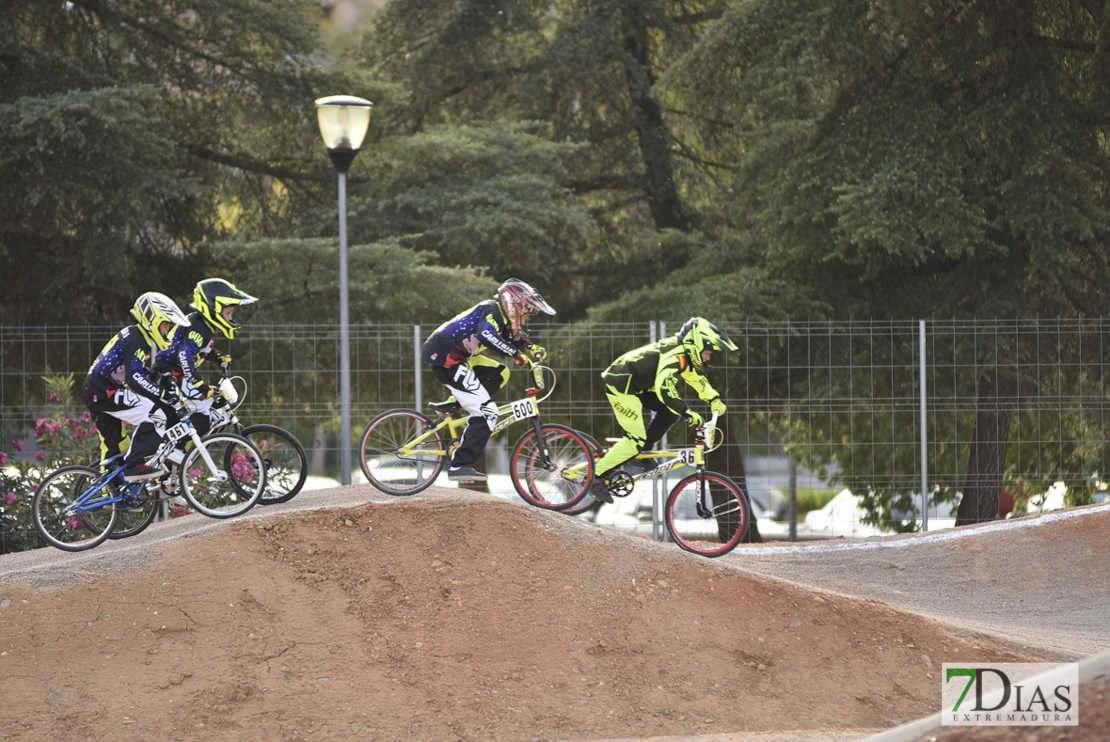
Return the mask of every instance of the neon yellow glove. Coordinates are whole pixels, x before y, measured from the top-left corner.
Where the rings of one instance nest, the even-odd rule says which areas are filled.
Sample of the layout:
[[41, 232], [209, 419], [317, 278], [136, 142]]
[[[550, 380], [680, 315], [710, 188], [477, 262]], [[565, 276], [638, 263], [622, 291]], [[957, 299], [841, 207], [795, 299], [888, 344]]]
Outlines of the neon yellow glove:
[[528, 349], [528, 351], [536, 363], [543, 363], [548, 357], [548, 351], [541, 346], [534, 344]]
[[688, 409], [685, 413], [689, 427], [695, 428], [703, 425], [704, 421], [701, 415], [692, 409]]
[[718, 397], [713, 400], [710, 403], [711, 410], [719, 416], [717, 417], [723, 417], [725, 414], [727, 409], [724, 403]]

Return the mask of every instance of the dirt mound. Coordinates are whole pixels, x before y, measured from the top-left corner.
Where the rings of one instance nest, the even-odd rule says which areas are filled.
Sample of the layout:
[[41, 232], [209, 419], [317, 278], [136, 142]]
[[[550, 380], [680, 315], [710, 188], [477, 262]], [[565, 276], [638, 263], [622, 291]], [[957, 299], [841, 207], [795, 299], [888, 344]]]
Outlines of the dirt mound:
[[118, 573], [89, 563], [74, 583], [47, 587], [6, 584], [0, 605], [0, 735], [31, 740], [292, 740], [296, 739], [517, 740], [597, 739], [808, 729], [880, 729], [936, 712], [942, 661], [1031, 661], [1040, 659], [885, 605], [800, 588], [590, 524], [480, 495], [433, 489], [431, 498], [326, 510], [281, 513], [232, 522], [201, 535], [112, 556], [133, 561], [134, 569]]

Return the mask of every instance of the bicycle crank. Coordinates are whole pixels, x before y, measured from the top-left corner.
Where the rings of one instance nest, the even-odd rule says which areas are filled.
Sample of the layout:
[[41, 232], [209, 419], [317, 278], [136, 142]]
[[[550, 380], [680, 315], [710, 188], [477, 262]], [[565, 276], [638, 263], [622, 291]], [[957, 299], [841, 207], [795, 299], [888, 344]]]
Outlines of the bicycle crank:
[[622, 469], [611, 472], [607, 477], [608, 488], [609, 494], [615, 497], [625, 497], [631, 494], [634, 489], [634, 478], [628, 473]]

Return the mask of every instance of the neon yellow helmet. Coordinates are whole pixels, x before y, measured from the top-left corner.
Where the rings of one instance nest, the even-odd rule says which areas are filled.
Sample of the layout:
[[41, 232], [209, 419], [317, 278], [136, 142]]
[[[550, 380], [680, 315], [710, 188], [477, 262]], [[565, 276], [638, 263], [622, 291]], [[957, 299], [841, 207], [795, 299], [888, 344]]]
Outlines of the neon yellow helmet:
[[[170, 336], [177, 325], [188, 325], [189, 321], [179, 307], [166, 295], [156, 292], [148, 292], [141, 295], [136, 301], [131, 311], [144, 335], [157, 346], [160, 351], [169, 348]], [[164, 323], [168, 323], [172, 326], [163, 334], [160, 327]]]
[[705, 365], [701, 356], [702, 351], [708, 349], [718, 351], [725, 349], [735, 351], [739, 348], [730, 340], [726, 332], [701, 317], [695, 317], [687, 321], [676, 335], [683, 347], [688, 359], [698, 373], [705, 373]]
[[258, 300], [254, 297], [246, 294], [224, 279], [213, 278], [199, 282], [195, 287], [192, 307], [200, 313], [206, 323], [213, 332], [218, 332], [228, 339], [232, 339], [236, 329], [242, 325], [224, 316], [223, 312], [228, 307], [252, 304]]

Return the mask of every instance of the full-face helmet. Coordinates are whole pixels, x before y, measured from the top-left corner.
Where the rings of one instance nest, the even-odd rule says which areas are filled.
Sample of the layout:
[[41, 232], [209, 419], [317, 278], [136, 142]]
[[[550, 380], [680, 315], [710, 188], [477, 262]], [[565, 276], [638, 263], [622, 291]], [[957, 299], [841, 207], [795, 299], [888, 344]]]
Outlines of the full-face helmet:
[[[199, 282], [195, 287], [192, 307], [197, 310], [212, 331], [220, 333], [228, 339], [232, 339], [236, 329], [240, 328], [241, 324], [233, 320], [232, 315], [235, 307], [254, 303], [258, 299], [238, 289], [228, 281], [217, 277]], [[230, 307], [232, 311], [224, 312]]]
[[739, 348], [729, 339], [727, 333], [701, 317], [695, 317], [687, 321], [679, 331], [677, 336], [683, 347], [688, 359], [698, 373], [705, 373], [705, 363], [702, 359], [702, 351], [709, 349], [719, 351], [725, 349], [734, 351]]
[[[178, 306], [168, 296], [157, 292], [148, 292], [141, 295], [136, 301], [131, 311], [143, 333], [154, 343], [159, 350], [164, 350], [168, 348], [170, 343], [170, 336], [175, 326], [189, 324], [188, 319]], [[169, 323], [169, 327], [163, 332], [162, 327], [163, 323]]]
[[539, 293], [526, 283], [516, 278], [510, 278], [503, 283], [497, 291], [497, 300], [509, 323], [513, 339], [517, 340], [521, 339], [523, 327], [528, 317], [533, 314], [543, 313], [549, 315], [556, 315], [555, 310], [548, 305]]

